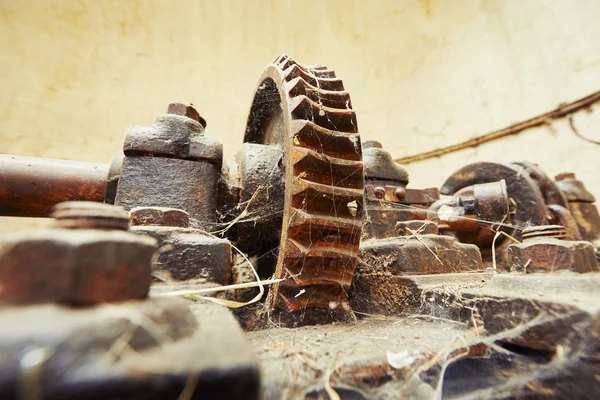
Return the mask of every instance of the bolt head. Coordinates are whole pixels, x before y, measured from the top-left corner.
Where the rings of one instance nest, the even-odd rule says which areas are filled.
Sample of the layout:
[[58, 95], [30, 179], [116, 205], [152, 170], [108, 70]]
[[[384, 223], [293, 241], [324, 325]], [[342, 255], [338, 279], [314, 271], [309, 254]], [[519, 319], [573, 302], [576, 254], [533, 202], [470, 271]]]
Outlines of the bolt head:
[[52, 229], [35, 231], [10, 236], [0, 243], [0, 294], [0, 303], [23, 304], [58, 302], [74, 305], [88, 305], [145, 298], [148, 292], [151, 280], [151, 259], [156, 247], [156, 240], [128, 232], [116, 230], [103, 231], [88, 229]]
[[406, 195], [406, 190], [402, 188], [397, 188], [394, 193], [395, 196], [398, 201], [403, 201]]
[[539, 226], [533, 226], [524, 228], [522, 232], [523, 241], [527, 242], [540, 239], [541, 238], [546, 238], [567, 239], [567, 231], [565, 227], [561, 225], [541, 225]]

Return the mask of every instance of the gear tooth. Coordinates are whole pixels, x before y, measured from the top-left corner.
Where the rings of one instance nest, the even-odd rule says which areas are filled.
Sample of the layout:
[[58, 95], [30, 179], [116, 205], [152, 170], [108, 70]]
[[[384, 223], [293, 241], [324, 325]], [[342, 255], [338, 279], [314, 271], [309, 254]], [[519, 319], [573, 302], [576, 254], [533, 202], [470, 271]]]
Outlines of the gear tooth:
[[363, 190], [334, 187], [304, 180], [300, 178], [296, 178], [291, 184], [290, 191], [292, 198], [292, 208], [303, 210], [318, 217], [332, 214], [338, 217], [352, 219], [358, 216], [362, 218], [363, 212]]
[[[309, 228], [313, 226], [317, 229], [323, 230], [324, 229], [333, 229], [340, 232], [355, 235], [362, 227], [362, 220], [357, 220], [335, 217], [330, 216], [326, 217], [315, 218], [311, 215], [301, 210], [297, 210], [290, 219], [289, 226], [295, 229], [300, 228]], [[354, 244], [354, 238], [350, 241]]]
[[317, 125], [310, 121], [304, 120], [294, 120], [291, 124], [291, 132], [293, 140], [295, 146], [311, 149], [330, 156], [347, 160], [361, 160], [362, 156], [360, 138], [358, 133], [351, 134], [328, 130]]
[[[305, 254], [303, 250], [298, 250], [298, 256], [293, 258], [286, 258], [286, 264], [287, 272], [291, 278], [282, 285], [286, 286], [303, 287], [322, 284], [333, 285], [343, 288], [347, 291], [351, 284], [353, 270], [348, 267], [354, 263], [351, 256], [344, 257], [337, 253], [328, 252], [325, 250], [313, 249]], [[291, 243], [287, 242], [291, 249], [295, 246]]]
[[[319, 254], [330, 258], [335, 256], [336, 254], [341, 257], [356, 257], [362, 225], [362, 221], [354, 221], [350, 222], [346, 221], [342, 218], [328, 217], [316, 217], [305, 212], [301, 217], [296, 217], [292, 219], [287, 240], [293, 240], [296, 246], [306, 250], [304, 255]], [[286, 257], [291, 257], [286, 252]], [[299, 209], [297, 214], [301, 213]]]
[[293, 119], [302, 119], [310, 121], [324, 128], [341, 132], [356, 133], [357, 127], [355, 111], [346, 109], [342, 110], [321, 106], [305, 96], [296, 96], [290, 102], [290, 107]]
[[318, 183], [347, 188], [362, 189], [364, 184], [363, 171], [363, 164], [359, 161], [350, 161], [335, 157], [331, 157], [313, 150], [305, 148], [298, 148], [294, 153], [294, 157], [292, 161], [295, 175], [307, 180]]
[[311, 71], [316, 77], [323, 78], [336, 78], [336, 76], [335, 71], [327, 69], [313, 69], [315, 70], [311, 70]]
[[344, 91], [343, 81], [338, 78], [319, 78], [303, 69], [298, 64], [294, 64], [294, 65], [286, 69], [285, 70], [285, 80], [290, 81], [298, 77], [302, 77], [306, 81], [312, 85], [318, 88], [326, 90], [337, 91]]
[[293, 62], [290, 57], [285, 54], [281, 54], [274, 60], [272, 64], [279, 65], [280, 65], [289, 61], [291, 61]]
[[303, 95], [309, 98], [316, 103], [328, 107], [347, 110], [351, 109], [351, 103], [349, 93], [345, 91], [331, 91], [318, 88], [309, 83], [301, 77], [297, 77], [286, 84], [286, 88], [291, 97], [294, 97]]
[[314, 75], [321, 78], [335, 78], [336, 76], [335, 71], [330, 69], [325, 65], [315, 64], [317, 65], [313, 65], [307, 66], [307, 70]]
[[280, 67], [282, 70], [286, 70], [292, 66], [296, 66], [297, 65], [295, 61], [294, 60], [290, 58], [286, 58], [285, 60], [282, 60], [281, 64], [280, 62]]

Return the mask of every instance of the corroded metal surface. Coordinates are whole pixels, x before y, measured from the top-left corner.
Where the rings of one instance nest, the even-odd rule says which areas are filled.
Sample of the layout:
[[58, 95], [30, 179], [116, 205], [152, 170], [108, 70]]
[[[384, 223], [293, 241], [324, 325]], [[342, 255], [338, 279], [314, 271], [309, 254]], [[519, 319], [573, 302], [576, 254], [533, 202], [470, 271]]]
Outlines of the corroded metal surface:
[[505, 226], [509, 226], [511, 222], [509, 200], [505, 180], [494, 182], [477, 184], [463, 188], [452, 196], [444, 198], [431, 205], [429, 209], [428, 218], [436, 222], [442, 232], [452, 234], [459, 238], [461, 242], [475, 244], [483, 249], [491, 247], [498, 228], [512, 233], [513, 229], [506, 229]]
[[236, 157], [240, 191], [237, 206], [233, 211], [229, 219], [239, 218], [232, 230], [228, 235], [242, 251], [251, 256], [262, 256], [258, 266], [262, 276], [269, 276], [273, 274], [276, 252], [274, 256], [270, 251], [279, 246], [282, 226], [285, 194], [285, 177], [283, 161], [284, 156], [282, 147], [252, 143], [243, 143]]
[[[268, 66], [257, 87], [242, 146], [234, 162], [223, 165], [221, 144], [204, 134], [206, 123], [193, 106], [175, 103], [149, 127], [133, 128], [109, 168], [101, 166], [102, 180], [83, 167], [83, 182], [65, 175], [70, 163], [57, 162], [32, 178], [28, 168], [0, 170], [0, 186], [13, 188], [17, 196], [0, 190], [5, 212], [31, 215], [71, 194], [97, 201], [98, 182], [106, 186], [105, 203], [117, 202], [131, 210], [130, 217], [118, 208], [96, 203], [67, 203], [55, 207], [56, 228], [8, 239], [0, 250], [0, 341], [0, 383], [0, 398], [37, 398], [41, 387], [45, 398], [258, 398], [261, 384], [266, 398], [336, 398], [402, 398], [583, 397], [598, 390], [598, 305], [600, 218], [592, 196], [572, 172], [559, 175], [554, 183], [537, 165], [529, 162], [471, 164], [452, 175], [442, 188], [444, 199], [436, 188], [420, 190], [408, 188], [408, 174], [378, 142], [361, 143], [349, 96], [334, 72], [323, 66], [302, 67], [284, 55]], [[188, 290], [255, 281], [255, 270], [264, 279], [274, 274], [283, 281], [270, 286], [266, 303], [256, 302], [237, 311], [243, 327], [252, 332], [264, 374], [262, 379], [231, 313], [214, 304], [147, 299], [151, 261], [156, 282], [150, 296], [181, 295], [197, 300]], [[246, 285], [235, 293], [219, 294], [220, 300], [250, 301], [263, 289]], [[487, 264], [511, 269], [511, 274], [483, 268], [481, 251]], [[57, 184], [34, 193], [21, 184]], [[218, 222], [224, 223], [216, 230], [225, 240], [205, 232]], [[236, 254], [232, 270], [232, 245], [237, 245], [247, 255]], [[47, 161], [32, 159], [30, 167], [38, 168]], [[500, 230], [523, 242], [513, 244]], [[157, 240], [161, 250], [150, 260]], [[287, 329], [310, 323], [322, 326]], [[40, 321], [53, 322], [39, 330]]]
[[582, 181], [576, 179], [576, 175], [573, 173], [564, 173], [556, 176], [556, 184], [561, 191], [569, 202], [586, 202], [593, 203], [595, 200], [594, 196], [588, 191]]
[[[451, 175], [442, 186], [440, 190], [443, 195], [453, 195], [462, 189], [476, 184], [494, 182], [504, 179], [506, 183], [507, 191], [511, 203], [514, 203], [514, 212], [511, 216], [513, 223], [517, 225], [527, 222], [534, 225], [540, 225], [546, 223], [546, 207], [544, 197], [536, 182], [520, 167], [489, 162], [480, 162], [471, 164], [460, 169]], [[519, 238], [519, 232], [515, 232], [516, 237]]]
[[[588, 192], [583, 183], [577, 179], [574, 173], [559, 174], [556, 178], [558, 187], [565, 195], [569, 202], [568, 207], [577, 223], [582, 239], [592, 243], [596, 249], [597, 253], [600, 254], [600, 215], [596, 206], [594, 196]], [[600, 256], [598, 258], [600, 263]]]
[[131, 232], [152, 237], [157, 240], [160, 248], [159, 253], [153, 260], [153, 274], [157, 280], [173, 283], [181, 281], [211, 282], [221, 284], [227, 284], [231, 278], [232, 250], [229, 241], [212, 236], [201, 230], [188, 227], [189, 215], [182, 210], [160, 207], [138, 207], [131, 210], [130, 215], [132, 223]]
[[559, 205], [553, 204], [548, 206], [548, 208], [552, 216], [551, 220], [551, 224], [563, 226], [567, 232], [566, 240], [583, 240], [582, 236], [579, 230], [577, 222], [573, 214], [569, 209]]
[[564, 227], [555, 225], [545, 225], [547, 226], [530, 227], [523, 230], [523, 243], [511, 244], [508, 248], [508, 260], [511, 271], [527, 273], [542, 272], [552, 272], [562, 270], [568, 270], [579, 273], [596, 272], [600, 271], [596, 260], [594, 248], [588, 241], [573, 241], [565, 240], [568, 234]]
[[537, 184], [544, 197], [545, 201], [547, 205], [559, 205], [564, 207], [568, 207], [568, 202], [564, 192], [557, 183], [550, 178], [538, 165], [528, 161], [517, 161], [510, 164], [513, 166], [524, 169], [523, 171], [527, 172], [530, 178], [534, 180]]
[[108, 177], [108, 165], [91, 163], [0, 154], [0, 215], [7, 216], [34, 217], [45, 217], [49, 216], [53, 206], [63, 201], [78, 201], [82, 200], [100, 202], [104, 201]]
[[157, 226], [176, 227], [187, 228], [189, 224], [189, 214], [183, 210], [171, 208], [159, 207], [136, 207], [130, 211], [129, 215], [132, 225], [137, 226]]
[[124, 146], [125, 158], [123, 162], [116, 193], [115, 203], [129, 210], [136, 207], [166, 207], [182, 209], [189, 213], [191, 218], [190, 225], [197, 228], [210, 228], [216, 221], [217, 195], [217, 184], [222, 162], [222, 145], [215, 139], [204, 134], [204, 127], [193, 112], [189, 111], [190, 107], [174, 103], [169, 106], [169, 114], [159, 116], [151, 127], [134, 127], [126, 136]]
[[360, 255], [360, 266], [367, 271], [379, 271], [398, 275], [451, 273], [482, 270], [481, 257], [478, 248], [473, 245], [463, 244], [449, 236], [433, 234], [415, 234], [400, 238], [380, 239], [366, 242], [361, 246]]
[[596, 206], [594, 203], [580, 202], [572, 202], [568, 205], [577, 222], [582, 238], [592, 243], [596, 248], [600, 248], [600, 215]]
[[57, 228], [20, 233], [9, 236], [2, 241], [0, 255], [0, 302], [14, 304], [26, 304], [50, 302], [84, 305], [145, 298], [148, 293], [151, 279], [150, 272], [151, 258], [156, 247], [156, 241], [148, 237], [142, 237], [126, 231], [128, 224], [128, 214], [118, 207], [95, 203], [68, 202], [56, 206]]
[[288, 324], [323, 322], [347, 313], [349, 306], [346, 294], [352, 279], [362, 227], [363, 210], [363, 169], [361, 148], [355, 114], [351, 107], [349, 94], [344, 90], [342, 82], [333, 72], [321, 66], [303, 67], [287, 56], [279, 56], [266, 70], [260, 79], [248, 120], [245, 142], [279, 146], [284, 154], [283, 165], [285, 180], [285, 191], [282, 230], [275, 276], [286, 280], [271, 287], [268, 300], [274, 318]]
[[483, 272], [481, 255], [477, 246], [458, 242], [454, 237], [438, 235], [437, 226], [433, 221], [413, 221], [399, 222], [396, 227], [399, 236], [383, 239], [373, 239], [362, 242], [359, 254], [359, 261], [351, 289], [352, 309], [358, 312], [391, 315], [414, 309], [414, 303], [420, 301], [414, 290], [413, 281], [405, 277], [439, 274], [443, 275], [470, 272]]
[[394, 162], [389, 152], [383, 149], [381, 142], [369, 141], [363, 145], [365, 172], [365, 191], [366, 221], [363, 233], [363, 239], [374, 238], [385, 238], [394, 236], [395, 225], [398, 221], [423, 220], [427, 218], [427, 208], [439, 199], [439, 192], [438, 188], [418, 189], [406, 188], [409, 178], [407, 171], [401, 166]]

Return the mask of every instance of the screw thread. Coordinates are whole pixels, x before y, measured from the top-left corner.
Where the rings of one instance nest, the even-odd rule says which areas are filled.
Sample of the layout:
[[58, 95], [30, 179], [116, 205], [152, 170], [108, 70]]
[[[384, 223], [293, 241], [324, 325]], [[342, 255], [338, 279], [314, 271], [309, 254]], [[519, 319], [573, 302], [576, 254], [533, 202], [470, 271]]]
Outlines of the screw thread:
[[567, 238], [567, 231], [565, 227], [560, 225], [542, 225], [540, 226], [528, 227], [523, 230], [522, 235], [524, 241], [526, 241], [538, 238], [554, 238], [563, 240]]
[[101, 203], [77, 201], [59, 203], [52, 210], [51, 216], [55, 221], [55, 227], [69, 229], [94, 229], [117, 230], [128, 230], [129, 226], [129, 215], [122, 207]]

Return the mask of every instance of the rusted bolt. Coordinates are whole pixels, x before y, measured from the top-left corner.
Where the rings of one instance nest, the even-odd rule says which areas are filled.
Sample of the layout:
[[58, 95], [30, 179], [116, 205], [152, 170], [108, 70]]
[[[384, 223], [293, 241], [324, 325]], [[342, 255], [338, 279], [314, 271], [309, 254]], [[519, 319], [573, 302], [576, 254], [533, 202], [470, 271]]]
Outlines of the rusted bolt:
[[534, 226], [523, 229], [522, 234], [523, 242], [529, 242], [536, 239], [541, 238], [548, 238], [565, 239], [567, 236], [567, 231], [565, 227], [560, 225], [544, 225], [540, 226]]
[[403, 201], [406, 195], [406, 190], [402, 188], [397, 188], [394, 193], [395, 196], [398, 201]]
[[585, 186], [582, 181], [575, 179], [575, 175], [566, 173], [562, 176], [558, 175], [563, 179], [557, 180], [557, 186], [560, 190], [566, 197], [569, 203], [576, 202], [582, 202], [593, 203], [595, 200], [594, 196], [588, 192]]
[[127, 231], [128, 214], [119, 207], [100, 203], [84, 202], [66, 202], [56, 206], [53, 212], [56, 222], [55, 228], [21, 233], [4, 238], [0, 246], [0, 303], [23, 304], [58, 302], [76, 305], [84, 305], [140, 299], [147, 296], [151, 280], [151, 259], [156, 247], [156, 241], [149, 237], [137, 235]]
[[553, 272], [559, 270], [569, 270], [580, 273], [595, 272], [599, 270], [596, 260], [594, 248], [589, 242], [581, 241], [571, 241], [561, 240], [567, 236], [567, 231], [563, 226], [557, 225], [530, 227], [523, 230], [523, 243], [508, 245], [508, 259], [511, 271], [528, 273], [535, 272]]
[[206, 129], [207, 124], [205, 120], [201, 117], [196, 109], [191, 105], [188, 106], [184, 104], [180, 103], [170, 103], [167, 109], [167, 113], [175, 115], [185, 116], [198, 122]]
[[375, 196], [379, 199], [383, 199], [385, 196], [385, 188], [379, 186], [374, 188], [374, 192]]

